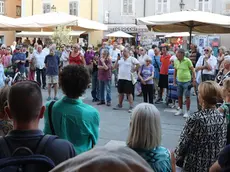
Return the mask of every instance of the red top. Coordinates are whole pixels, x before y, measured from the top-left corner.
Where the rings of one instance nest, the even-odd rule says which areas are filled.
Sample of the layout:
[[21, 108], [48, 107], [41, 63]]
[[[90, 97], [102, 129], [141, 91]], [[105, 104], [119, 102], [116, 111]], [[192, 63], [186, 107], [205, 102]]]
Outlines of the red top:
[[72, 53], [70, 53], [69, 58], [69, 64], [73, 64], [82, 65], [83, 63], [81, 55], [81, 53], [79, 53], [76, 57], [72, 57]]
[[160, 74], [164, 75], [168, 75], [168, 70], [170, 63], [170, 57], [172, 56], [168, 55], [162, 55], [160, 59], [160, 60], [162, 64], [160, 70]]

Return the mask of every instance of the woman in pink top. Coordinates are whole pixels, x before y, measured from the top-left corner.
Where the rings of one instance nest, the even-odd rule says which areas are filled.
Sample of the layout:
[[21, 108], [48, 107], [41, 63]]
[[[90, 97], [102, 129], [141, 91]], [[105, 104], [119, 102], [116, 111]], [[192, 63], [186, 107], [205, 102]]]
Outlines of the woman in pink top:
[[11, 66], [11, 58], [12, 60], [11, 49], [9, 48], [7, 48], [6, 55], [4, 55], [2, 56], [3, 64], [4, 68], [9, 68], [7, 67]]

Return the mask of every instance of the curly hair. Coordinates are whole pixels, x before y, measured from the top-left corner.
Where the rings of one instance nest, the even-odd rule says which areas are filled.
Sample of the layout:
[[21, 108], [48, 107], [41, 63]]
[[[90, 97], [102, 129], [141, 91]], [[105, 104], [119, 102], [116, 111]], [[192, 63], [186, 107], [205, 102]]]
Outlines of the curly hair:
[[80, 65], [68, 65], [60, 72], [59, 77], [59, 84], [62, 89], [63, 92], [67, 97], [72, 98], [79, 98], [84, 93], [88, 86], [90, 78], [87, 70], [84, 66]]

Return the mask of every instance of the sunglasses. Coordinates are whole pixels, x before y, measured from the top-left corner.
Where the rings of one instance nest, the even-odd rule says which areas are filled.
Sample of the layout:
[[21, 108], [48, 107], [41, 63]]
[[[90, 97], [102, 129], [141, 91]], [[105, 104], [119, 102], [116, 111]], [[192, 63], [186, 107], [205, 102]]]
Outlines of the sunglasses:
[[207, 49], [203, 50], [206, 52], [209, 52], [209, 50]]
[[140, 51], [144, 51], [142, 48]]

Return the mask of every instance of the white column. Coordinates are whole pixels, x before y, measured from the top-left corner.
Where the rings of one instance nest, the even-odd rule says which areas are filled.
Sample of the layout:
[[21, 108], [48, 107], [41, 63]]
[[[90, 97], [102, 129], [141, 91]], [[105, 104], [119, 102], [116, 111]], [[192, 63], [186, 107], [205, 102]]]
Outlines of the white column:
[[21, 0], [21, 17], [25, 17], [25, 12], [26, 6], [25, 8], [26, 3], [24, 2], [27, 0]]

